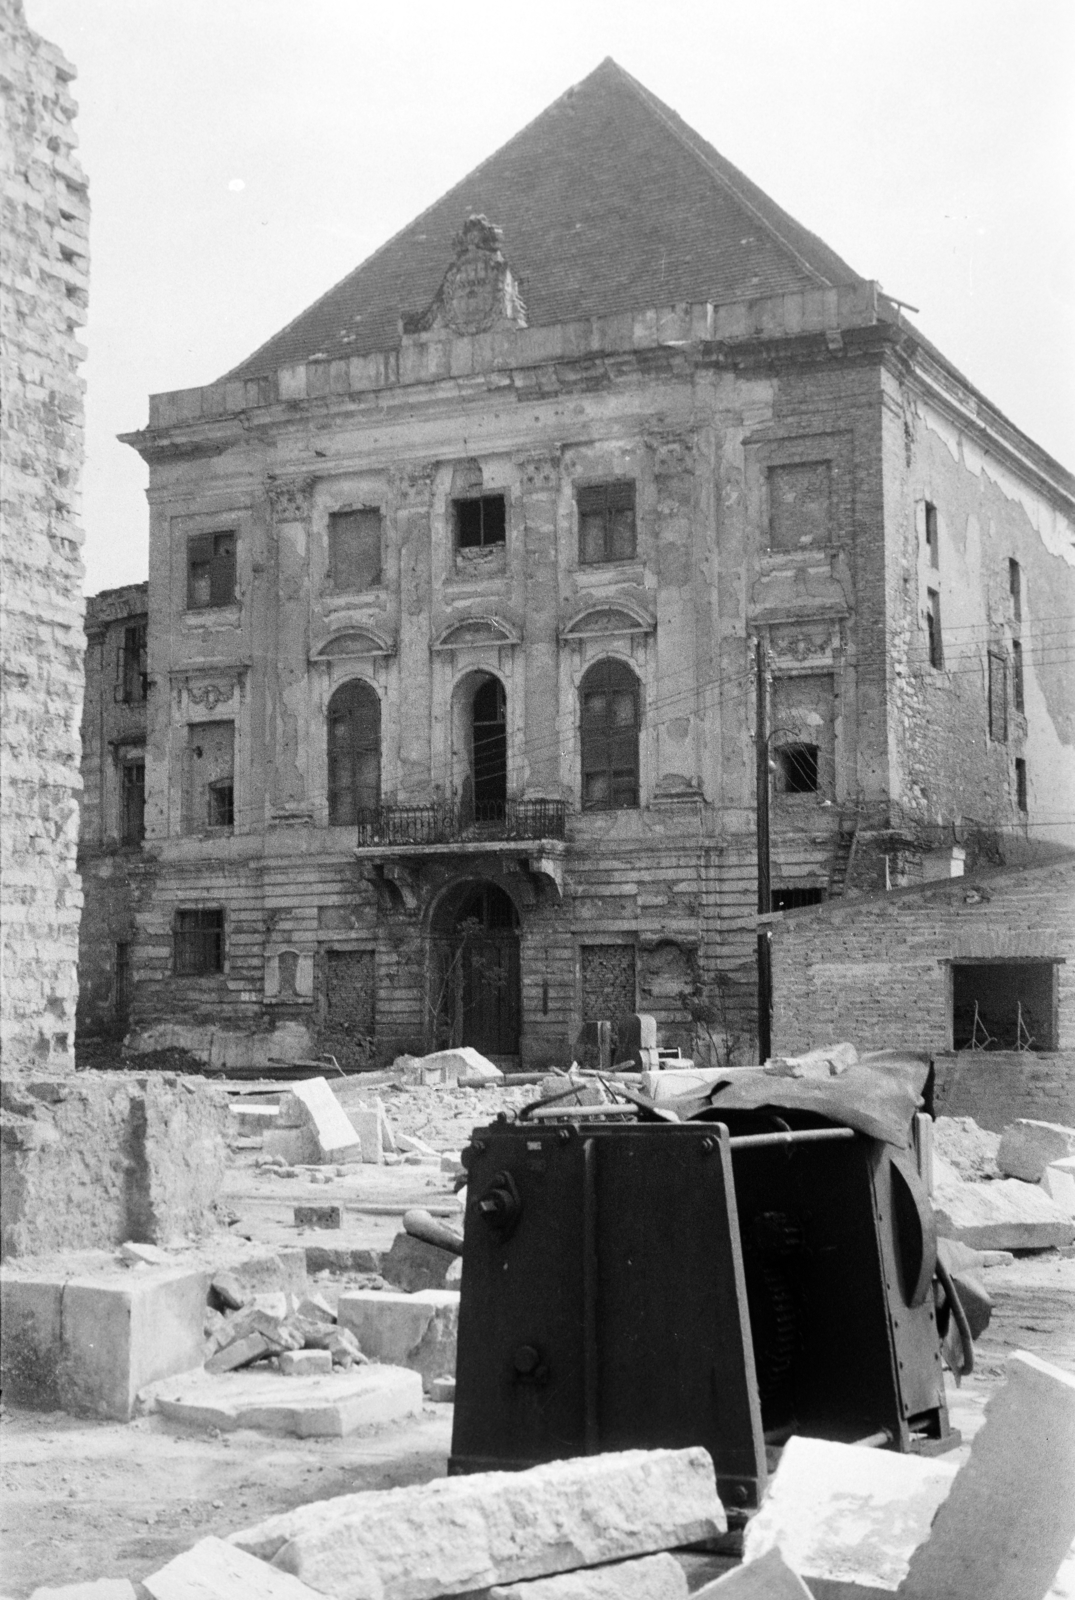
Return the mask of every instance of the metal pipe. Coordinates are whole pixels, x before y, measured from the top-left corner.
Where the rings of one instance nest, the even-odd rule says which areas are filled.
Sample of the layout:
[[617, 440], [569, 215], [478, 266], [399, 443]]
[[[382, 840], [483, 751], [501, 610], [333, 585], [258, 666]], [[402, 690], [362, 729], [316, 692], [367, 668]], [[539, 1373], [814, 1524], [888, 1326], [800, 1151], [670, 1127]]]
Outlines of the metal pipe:
[[814, 1129], [732, 1137], [729, 1141], [731, 1150], [772, 1146], [783, 1146], [799, 1143], [854, 1139], [856, 1136], [855, 1129], [840, 1127], [829, 1129]]
[[892, 1435], [889, 1429], [882, 1429], [870, 1435], [851, 1442], [855, 1445], [860, 1447], [877, 1448], [883, 1448], [892, 1442]]
[[584, 1442], [586, 1454], [597, 1454], [600, 1449], [598, 1414], [597, 1238], [596, 1150], [593, 1138], [583, 1140], [583, 1225], [582, 1234]]

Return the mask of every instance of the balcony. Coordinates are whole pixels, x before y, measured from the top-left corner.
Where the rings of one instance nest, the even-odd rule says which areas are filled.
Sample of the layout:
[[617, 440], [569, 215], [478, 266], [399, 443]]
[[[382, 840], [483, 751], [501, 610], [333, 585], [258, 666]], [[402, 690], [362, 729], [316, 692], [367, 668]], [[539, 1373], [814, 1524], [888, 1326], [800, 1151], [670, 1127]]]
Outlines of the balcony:
[[538, 840], [564, 840], [566, 832], [567, 803], [561, 800], [510, 800], [483, 805], [389, 805], [359, 811], [357, 822], [357, 845], [360, 850], [403, 847], [456, 846], [469, 847]]

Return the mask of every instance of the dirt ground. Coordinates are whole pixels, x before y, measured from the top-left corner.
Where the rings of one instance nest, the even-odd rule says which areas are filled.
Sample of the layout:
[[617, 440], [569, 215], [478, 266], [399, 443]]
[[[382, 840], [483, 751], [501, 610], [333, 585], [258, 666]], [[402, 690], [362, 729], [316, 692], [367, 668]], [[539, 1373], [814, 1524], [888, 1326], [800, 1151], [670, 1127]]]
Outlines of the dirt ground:
[[[106, 1577], [141, 1578], [207, 1534], [223, 1535], [296, 1505], [342, 1493], [421, 1482], [445, 1473], [453, 1407], [428, 1403], [421, 1417], [386, 1431], [337, 1439], [278, 1438], [247, 1431], [227, 1433], [183, 1428], [153, 1415], [122, 1424], [0, 1408], [0, 1594], [21, 1600], [35, 1588]], [[257, 1166], [254, 1149], [237, 1150], [229, 1173], [226, 1203], [239, 1219], [236, 1227], [266, 1242], [309, 1242], [294, 1228], [290, 1208], [306, 1199], [342, 1202], [347, 1209], [346, 1243], [385, 1250], [399, 1228], [399, 1211], [412, 1204], [459, 1212], [449, 1177], [422, 1166], [353, 1169], [316, 1184], [307, 1172], [285, 1179]], [[992, 1324], [978, 1346], [976, 1375], [949, 1396], [953, 1422], [968, 1439], [980, 1423], [985, 1401], [1002, 1380], [1006, 1354], [1019, 1347], [1075, 1372], [1075, 1261], [1053, 1252], [987, 1270], [984, 1281], [995, 1303]], [[400, 1131], [417, 1133], [439, 1148], [459, 1148], [470, 1129], [502, 1108], [502, 1097], [476, 1092], [464, 1107], [451, 1092], [390, 1091], [380, 1088], [391, 1118]], [[397, 1208], [395, 1214], [363, 1213], [363, 1204]], [[699, 1567], [698, 1580], [713, 1573]]]

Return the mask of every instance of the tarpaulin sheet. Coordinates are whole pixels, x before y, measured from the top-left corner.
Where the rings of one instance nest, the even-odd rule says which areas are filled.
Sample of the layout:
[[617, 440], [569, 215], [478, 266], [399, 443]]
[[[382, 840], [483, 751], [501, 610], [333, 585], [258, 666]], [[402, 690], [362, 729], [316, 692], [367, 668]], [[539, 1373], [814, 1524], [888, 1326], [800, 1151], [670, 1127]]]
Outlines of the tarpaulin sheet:
[[911, 1144], [913, 1116], [923, 1103], [923, 1093], [930, 1067], [930, 1057], [893, 1050], [867, 1053], [838, 1076], [797, 1078], [771, 1075], [762, 1069], [735, 1069], [703, 1091], [693, 1091], [668, 1103], [681, 1119], [717, 1120], [722, 1110], [793, 1110], [811, 1112], [903, 1149]]

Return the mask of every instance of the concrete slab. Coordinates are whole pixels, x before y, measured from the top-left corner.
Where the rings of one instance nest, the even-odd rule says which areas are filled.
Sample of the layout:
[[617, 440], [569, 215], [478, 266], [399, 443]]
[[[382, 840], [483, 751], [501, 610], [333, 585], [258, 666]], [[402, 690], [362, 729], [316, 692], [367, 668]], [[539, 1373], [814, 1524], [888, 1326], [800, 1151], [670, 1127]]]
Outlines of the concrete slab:
[[406, 1367], [421, 1373], [427, 1389], [435, 1378], [455, 1375], [459, 1291], [428, 1289], [411, 1295], [372, 1290], [358, 1290], [341, 1295], [337, 1307], [337, 1321], [355, 1335], [364, 1354], [375, 1360]]
[[687, 1600], [688, 1590], [687, 1579], [681, 1566], [671, 1554], [662, 1552], [627, 1561], [587, 1568], [521, 1583], [494, 1586], [489, 1592], [488, 1600]]
[[1040, 1187], [1013, 1178], [974, 1183], [954, 1182], [943, 1172], [935, 1183], [934, 1208], [939, 1236], [959, 1240], [977, 1249], [1040, 1249], [1068, 1245], [1075, 1239], [1075, 1220], [1065, 1214]]
[[741, 1566], [695, 1591], [691, 1600], [805, 1600], [814, 1600], [814, 1596], [800, 1577], [786, 1563], [779, 1549], [774, 1547], [749, 1564]]
[[297, 1579], [271, 1566], [219, 1538], [207, 1537], [142, 1581], [154, 1600], [324, 1600]]
[[372, 1107], [360, 1105], [348, 1108], [347, 1116], [360, 1145], [361, 1159], [364, 1164], [381, 1165], [384, 1158], [384, 1132], [386, 1120], [383, 1106], [379, 1100]]
[[1075, 1539], [1075, 1376], [1020, 1350], [1009, 1359], [1006, 1384], [987, 1404], [984, 1423], [973, 1441], [970, 1457], [939, 1510], [929, 1536], [914, 1555], [899, 1595], [907, 1600], [1042, 1600]]
[[280, 1121], [295, 1122], [315, 1135], [318, 1154], [311, 1159], [334, 1163], [362, 1160], [361, 1144], [346, 1113], [324, 1078], [313, 1078], [288, 1084], [288, 1093], [281, 1103]]
[[137, 1600], [137, 1591], [128, 1579], [100, 1579], [56, 1587], [41, 1587], [33, 1591], [29, 1600]]
[[943, 1458], [926, 1458], [794, 1435], [787, 1443], [760, 1510], [747, 1526], [743, 1562], [748, 1565], [775, 1548], [812, 1589], [815, 1578], [894, 1592], [905, 1576], [914, 1549], [927, 1537], [937, 1508], [949, 1493], [958, 1465]]
[[231, 1536], [233, 1542], [339, 1600], [426, 1600], [625, 1559], [709, 1538], [725, 1531], [727, 1520], [716, 1496], [712, 1460], [703, 1448], [635, 1451], [559, 1461], [520, 1472], [486, 1473], [441, 1479], [411, 1487], [353, 1494], [302, 1506]]
[[1075, 1155], [1075, 1128], [1049, 1122], [1030, 1119], [1020, 1119], [1006, 1126], [1002, 1133], [997, 1158], [999, 1169], [1007, 1175], [1031, 1183], [1039, 1183], [1046, 1167], [1052, 1162]]
[[361, 1429], [382, 1427], [421, 1413], [423, 1401], [420, 1375], [398, 1367], [369, 1365], [318, 1376], [287, 1377], [276, 1371], [230, 1373], [215, 1377], [202, 1371], [148, 1387], [140, 1398], [144, 1406], [170, 1419], [196, 1427], [216, 1427], [225, 1432], [243, 1428], [284, 1435], [341, 1437]]

